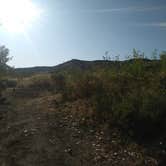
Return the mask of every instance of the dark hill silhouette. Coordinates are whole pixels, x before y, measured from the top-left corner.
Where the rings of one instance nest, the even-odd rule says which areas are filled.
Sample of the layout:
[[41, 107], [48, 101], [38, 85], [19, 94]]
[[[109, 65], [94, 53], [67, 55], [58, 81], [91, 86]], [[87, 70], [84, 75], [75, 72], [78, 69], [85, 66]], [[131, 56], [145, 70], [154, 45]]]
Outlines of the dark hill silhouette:
[[[132, 58], [131, 60], [119, 61], [113, 61], [101, 60], [89, 61], [74, 59], [71, 60], [66, 62], [55, 66], [40, 66], [24, 68], [17, 68], [14, 70], [16, 74], [25, 75], [23, 76], [28, 75], [42, 73], [55, 72], [53, 71], [60, 72], [58, 71], [63, 71], [68, 70], [66, 71], [75, 70], [88, 70], [97, 67], [107, 67], [105, 66], [114, 67], [118, 67], [119, 65], [128, 64], [132, 63], [133, 62]], [[152, 62], [152, 60], [144, 59], [143, 60], [145, 63]]]
[[92, 68], [92, 66], [95, 66], [93, 65], [97, 63], [99, 64], [105, 61], [86, 61], [74, 59], [71, 60], [66, 62], [58, 65], [56, 66], [39, 66], [35, 67], [21, 68], [16, 68], [15, 71], [16, 74], [29, 75], [39, 73], [46, 73], [55, 71], [68, 70], [84, 70]]

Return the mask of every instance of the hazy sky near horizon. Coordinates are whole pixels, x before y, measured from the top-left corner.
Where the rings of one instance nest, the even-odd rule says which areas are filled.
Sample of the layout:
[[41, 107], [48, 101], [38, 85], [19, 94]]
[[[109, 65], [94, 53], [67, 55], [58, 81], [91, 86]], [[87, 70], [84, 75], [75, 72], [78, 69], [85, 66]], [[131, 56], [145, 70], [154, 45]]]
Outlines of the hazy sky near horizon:
[[9, 64], [16, 67], [39, 66], [50, 66], [58, 64], [71, 59], [77, 59], [90, 60], [101, 59], [105, 51], [109, 50], [112, 55], [120, 54], [122, 59], [133, 50], [133, 47], [143, 51], [149, 55], [153, 49], [166, 50], [166, 0], [140, 0], [142, 1], [134, 0], [31, 0], [43, 11], [41, 15], [25, 33], [10, 33], [3, 30], [0, 26], [0, 45], [3, 44], [10, 49], [10, 54], [14, 58]]

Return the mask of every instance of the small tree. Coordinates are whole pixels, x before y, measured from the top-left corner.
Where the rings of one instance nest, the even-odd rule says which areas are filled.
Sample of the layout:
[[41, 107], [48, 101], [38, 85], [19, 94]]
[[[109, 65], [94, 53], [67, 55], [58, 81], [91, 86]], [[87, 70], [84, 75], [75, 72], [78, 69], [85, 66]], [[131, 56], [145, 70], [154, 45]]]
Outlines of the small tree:
[[104, 61], [111, 61], [111, 56], [108, 54], [111, 52], [107, 51], [105, 52], [105, 56], [102, 57]]
[[129, 71], [132, 75], [136, 76], [140, 76], [143, 75], [145, 71], [145, 67], [144, 62], [145, 56], [144, 52], [140, 52], [139, 50], [133, 49], [132, 55], [130, 55], [126, 58], [129, 60], [130, 60], [130, 62], [127, 67], [128, 69], [128, 73]]
[[153, 60], [157, 60], [158, 58], [158, 50], [156, 49], [154, 49], [152, 53], [151, 59]]
[[2, 76], [3, 77], [9, 69], [8, 64], [7, 66], [7, 62], [11, 59], [9, 56], [9, 49], [4, 46], [0, 46], [0, 98], [1, 96], [2, 90], [4, 89], [4, 85], [2, 81], [1, 83]]
[[136, 59], [144, 59], [145, 57], [145, 56], [144, 52], [140, 52], [138, 49], [137, 51], [134, 47], [133, 52], [133, 58]]
[[12, 58], [10, 57], [9, 56], [9, 49], [4, 46], [0, 46], [0, 78], [4, 75], [9, 68], [7, 65], [7, 62]]
[[162, 70], [162, 71], [166, 72], [166, 51], [164, 51], [160, 53], [161, 66]]

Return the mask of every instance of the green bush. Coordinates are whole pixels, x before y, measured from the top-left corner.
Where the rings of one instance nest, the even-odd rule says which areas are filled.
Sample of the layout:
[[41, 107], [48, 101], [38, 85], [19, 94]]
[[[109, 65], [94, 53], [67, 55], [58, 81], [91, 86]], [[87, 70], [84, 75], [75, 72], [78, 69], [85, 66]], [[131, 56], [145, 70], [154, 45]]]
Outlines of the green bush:
[[165, 101], [166, 97], [166, 91], [163, 89], [161, 89], [161, 83], [160, 79], [156, 76], [153, 78], [148, 77], [136, 78], [131, 75], [127, 75], [126, 73], [122, 73], [122, 74], [110, 77], [110, 82], [106, 84], [103, 81], [103, 85], [95, 92], [94, 103], [98, 115], [100, 111], [100, 118], [104, 117], [104, 118], [108, 120], [110, 124], [115, 125], [121, 128], [124, 132], [141, 139], [146, 138], [152, 137], [159, 136], [159, 133], [165, 132], [166, 126], [166, 105]]
[[161, 64], [161, 70], [164, 72], [166, 72], [166, 51], [164, 51], [160, 54]]
[[165, 104], [166, 94], [165, 85], [166, 75], [162, 73], [157, 75], [153, 75], [153, 73], [148, 73], [143, 71], [141, 75], [133, 75], [133, 73], [126, 71], [122, 71], [118, 74], [106, 71], [101, 73], [96, 71], [96, 73], [90, 73], [80, 76], [78, 80], [73, 84], [72, 90], [75, 95], [75, 99], [80, 98], [89, 98], [93, 103], [95, 110], [95, 114], [97, 121], [106, 122], [106, 121], [112, 126], [116, 126], [120, 128], [122, 132], [126, 133], [126, 134], [141, 140], [147, 138], [147, 139], [152, 138], [159, 137], [160, 134], [163, 134], [166, 128], [166, 102]]

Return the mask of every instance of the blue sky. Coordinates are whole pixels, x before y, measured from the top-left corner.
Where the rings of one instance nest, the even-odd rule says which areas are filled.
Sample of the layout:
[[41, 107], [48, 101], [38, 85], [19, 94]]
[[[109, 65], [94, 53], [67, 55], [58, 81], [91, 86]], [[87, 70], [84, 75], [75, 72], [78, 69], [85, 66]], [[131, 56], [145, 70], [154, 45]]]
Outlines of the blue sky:
[[100, 0], [31, 0], [35, 3], [43, 10], [41, 17], [33, 23], [33, 25], [26, 34], [11, 34], [0, 29], [0, 44], [5, 44], [10, 50], [10, 55], [13, 56], [13, 60], [9, 64], [16, 67], [39, 66], [50, 66], [58, 64], [71, 59], [77, 59], [90, 60], [101, 59], [105, 51], [109, 50], [111, 55], [115, 55], [120, 54], [121, 59], [123, 59], [135, 48], [145, 52], [148, 56], [155, 48], [161, 51], [166, 49], [166, 1], [164, 0]]

